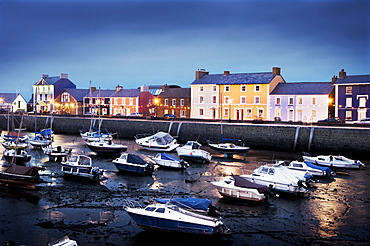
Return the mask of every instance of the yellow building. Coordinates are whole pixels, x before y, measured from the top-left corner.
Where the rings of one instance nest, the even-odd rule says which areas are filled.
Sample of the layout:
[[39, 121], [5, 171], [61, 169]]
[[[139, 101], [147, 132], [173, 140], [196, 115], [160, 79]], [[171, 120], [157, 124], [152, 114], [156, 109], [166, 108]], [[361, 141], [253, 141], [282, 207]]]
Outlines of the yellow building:
[[274, 66], [271, 72], [251, 73], [237, 73], [233, 74], [225, 70], [223, 74], [211, 74], [204, 70], [200, 70], [196, 71], [196, 78], [191, 84], [191, 118], [213, 119], [248, 120], [260, 119], [263, 120], [268, 118], [269, 112], [269, 93], [280, 83], [286, 83], [280, 73], [280, 68]]

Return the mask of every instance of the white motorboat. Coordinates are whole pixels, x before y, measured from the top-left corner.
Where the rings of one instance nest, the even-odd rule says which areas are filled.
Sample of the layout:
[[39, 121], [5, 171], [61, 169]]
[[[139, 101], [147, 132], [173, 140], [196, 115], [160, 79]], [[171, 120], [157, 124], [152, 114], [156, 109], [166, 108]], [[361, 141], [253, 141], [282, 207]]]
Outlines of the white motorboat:
[[64, 236], [64, 237], [55, 241], [48, 243], [48, 246], [78, 246], [77, 241], [71, 239], [67, 236]]
[[196, 141], [188, 141], [185, 145], [176, 148], [177, 153], [180, 159], [183, 159], [189, 162], [194, 162], [209, 163], [212, 157], [212, 155], [208, 152], [204, 150], [200, 149], [201, 145], [201, 144]]
[[99, 181], [104, 179], [103, 172], [103, 170], [93, 166], [91, 157], [84, 155], [71, 155], [65, 162], [61, 162], [61, 170], [65, 176], [82, 178], [87, 179], [94, 181]]
[[334, 176], [335, 174], [334, 170], [333, 172], [329, 167], [326, 167], [315, 165], [309, 162], [303, 162], [295, 160], [293, 161], [291, 161], [287, 166], [289, 169], [303, 172], [307, 172], [307, 171], [313, 175], [314, 176], [322, 176], [320, 177]]
[[41, 149], [42, 147], [46, 147], [51, 145], [53, 141], [52, 139], [47, 138], [41, 134], [39, 133], [35, 133], [35, 137], [31, 139], [28, 140], [29, 144], [33, 146], [36, 149]]
[[170, 201], [166, 203], [154, 203], [144, 207], [137, 207], [131, 206], [125, 208], [130, 217], [136, 222], [139, 227], [146, 230], [157, 230], [173, 232], [208, 235], [217, 235], [230, 234], [230, 230], [226, 226], [220, 217], [214, 217], [194, 212], [174, 204]]
[[95, 152], [99, 155], [118, 155], [122, 152], [125, 152], [127, 149], [127, 145], [123, 144], [117, 144], [112, 142], [112, 140], [108, 140], [108, 141], [100, 139], [102, 140], [98, 141], [86, 142], [86, 144], [90, 150], [94, 151]]
[[244, 156], [245, 157], [247, 152], [251, 149], [250, 148], [246, 146], [242, 145], [238, 145], [233, 142], [242, 142], [232, 139], [228, 139], [221, 137], [221, 140], [226, 140], [219, 143], [213, 143], [209, 140], [207, 140], [207, 144], [211, 149], [221, 153], [230, 158], [232, 158], [234, 154], [239, 154]]
[[26, 150], [20, 149], [6, 149], [3, 154], [4, 157], [7, 161], [11, 163], [15, 163], [19, 165], [24, 165], [24, 163], [28, 162], [31, 160], [31, 156]]
[[3, 147], [6, 149], [27, 149], [29, 146], [27, 142], [17, 142], [17, 140], [10, 140], [8, 141], [2, 142]]
[[314, 164], [323, 166], [327, 166], [331, 168], [339, 168], [354, 169], [358, 169], [362, 167], [365, 167], [365, 164], [358, 160], [355, 160], [347, 158], [343, 156], [329, 155], [320, 155], [315, 157], [311, 156], [307, 153], [304, 153], [303, 158], [304, 162], [309, 162]]
[[60, 161], [65, 160], [67, 156], [71, 154], [72, 150], [72, 148], [63, 148], [62, 146], [58, 146], [54, 147], [51, 146], [51, 147], [42, 148], [44, 153], [45, 154], [49, 156], [49, 159], [54, 161], [55, 160]]
[[179, 169], [184, 169], [188, 167], [189, 165], [187, 162], [181, 159], [179, 159], [167, 153], [157, 153], [155, 157], [153, 158], [152, 158], [155, 162], [158, 165], [162, 167], [174, 168]]
[[311, 183], [315, 181], [312, 180], [312, 175], [308, 172], [304, 173], [299, 171], [293, 171], [282, 165], [283, 162], [277, 162], [279, 163], [262, 165], [254, 170], [252, 174], [242, 175], [239, 176], [254, 183], [264, 185], [275, 190], [277, 192], [286, 193], [290, 193], [296, 195], [300, 195], [308, 192]]
[[244, 200], [262, 202], [268, 199], [269, 196], [276, 197], [277, 195], [265, 185], [261, 185], [242, 178], [238, 175], [231, 175], [233, 176], [223, 180], [211, 182], [212, 185], [215, 186], [219, 193], [224, 197], [234, 198]]
[[172, 137], [169, 133], [161, 132], [157, 132], [157, 133], [153, 135], [145, 134], [137, 134], [135, 137], [135, 142], [142, 147], [147, 150], [153, 151], [168, 152], [172, 151], [178, 147], [179, 145], [176, 139]]
[[115, 159], [112, 161], [115, 165], [118, 170], [118, 171], [135, 173], [138, 174], [147, 175], [151, 175], [154, 171], [154, 164], [146, 161], [138, 155], [129, 153], [122, 153], [120, 157]]

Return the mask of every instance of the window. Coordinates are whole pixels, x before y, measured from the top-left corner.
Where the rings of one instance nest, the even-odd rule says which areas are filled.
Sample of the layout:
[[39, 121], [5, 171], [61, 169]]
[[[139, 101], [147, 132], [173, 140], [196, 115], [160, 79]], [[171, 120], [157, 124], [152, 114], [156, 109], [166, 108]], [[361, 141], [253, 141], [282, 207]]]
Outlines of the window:
[[298, 100], [298, 104], [301, 105], [303, 104], [303, 98], [299, 97]]
[[260, 85], [255, 85], [254, 88], [255, 93], [256, 92], [260, 92]]
[[202, 103], [204, 103], [204, 97], [202, 96], [199, 97], [199, 102]]
[[347, 86], [346, 89], [346, 95], [352, 95], [352, 86]]
[[352, 98], [346, 98], [346, 107], [352, 107]]
[[294, 99], [295, 98], [292, 97], [288, 98], [288, 105], [294, 105]]
[[246, 112], [246, 117], [250, 117], [248, 118], [252, 117], [252, 109], [247, 109]]
[[160, 213], [164, 213], [165, 212], [165, 208], [158, 208], [154, 211]]
[[118, 105], [118, 98], [114, 98], [114, 104], [117, 105]]
[[293, 121], [293, 117], [294, 113], [293, 115], [293, 110], [289, 109], [291, 110], [288, 110], [288, 119], [289, 121]]
[[200, 86], [199, 89], [199, 91], [204, 91], [204, 87], [202, 86]]
[[312, 104], [315, 105], [317, 104], [317, 99], [316, 98], [312, 98]]
[[213, 86], [212, 89], [212, 91], [217, 91], [217, 87], [215, 86]]
[[204, 115], [204, 109], [203, 108], [199, 108], [199, 115], [202, 116]]
[[129, 98], [129, 105], [133, 105], [133, 98]]
[[110, 98], [105, 98], [104, 100], [104, 104], [110, 104]]
[[246, 104], [246, 97], [245, 96], [241, 96], [240, 99], [240, 103], [242, 104]]
[[229, 100], [230, 102], [229, 97], [224, 97], [224, 102], [225, 104], [229, 104]]
[[241, 85], [240, 90], [242, 92], [246, 92], [246, 85]]
[[180, 106], [184, 106], [184, 99], [180, 99]]
[[281, 98], [280, 97], [276, 97], [275, 100], [275, 105], [281, 105]]
[[224, 108], [224, 115], [225, 117], [229, 116], [229, 109], [228, 108]]
[[166, 100], [165, 98], [164, 102], [164, 106], [168, 106], [169, 104], [167, 103], [169, 103], [167, 98]]
[[281, 109], [275, 109], [275, 117], [281, 117]]
[[180, 110], [180, 117], [186, 117], [186, 110]]
[[231, 86], [227, 85], [225, 87], [225, 92], [229, 92], [230, 91], [230, 87]]
[[313, 118], [317, 117], [317, 113], [316, 110], [312, 110], [311, 113], [311, 117]]
[[70, 98], [69, 93], [65, 92], [63, 92], [61, 96], [61, 102], [70, 102]]
[[346, 111], [346, 120], [352, 120], [352, 111]]
[[254, 104], [260, 104], [260, 97], [259, 96], [255, 96], [254, 99]]
[[217, 98], [218, 97], [214, 96], [212, 98], [212, 103], [217, 103]]
[[264, 110], [262, 109], [258, 109], [258, 116], [259, 118], [263, 118], [263, 116]]
[[176, 99], [172, 99], [172, 106], [176, 106]]
[[364, 97], [360, 97], [359, 100], [359, 107], [366, 107], [366, 98]]

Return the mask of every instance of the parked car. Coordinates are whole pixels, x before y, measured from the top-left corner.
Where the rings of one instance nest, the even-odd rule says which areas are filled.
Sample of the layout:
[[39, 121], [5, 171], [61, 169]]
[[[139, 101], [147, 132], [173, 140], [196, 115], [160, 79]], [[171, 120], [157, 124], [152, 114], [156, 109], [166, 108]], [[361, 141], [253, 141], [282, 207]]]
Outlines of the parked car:
[[370, 118], [366, 118], [356, 121], [354, 121], [354, 124], [370, 124]]
[[318, 120], [318, 124], [321, 125], [326, 125], [337, 124], [341, 124], [345, 123], [345, 120], [339, 117], [329, 117], [329, 118], [322, 120]]
[[133, 113], [132, 113], [128, 116], [131, 117], [143, 117], [143, 113], [139, 112], [135, 112]]
[[162, 117], [166, 120], [167, 120], [176, 118], [177, 117], [173, 114], [166, 114]]

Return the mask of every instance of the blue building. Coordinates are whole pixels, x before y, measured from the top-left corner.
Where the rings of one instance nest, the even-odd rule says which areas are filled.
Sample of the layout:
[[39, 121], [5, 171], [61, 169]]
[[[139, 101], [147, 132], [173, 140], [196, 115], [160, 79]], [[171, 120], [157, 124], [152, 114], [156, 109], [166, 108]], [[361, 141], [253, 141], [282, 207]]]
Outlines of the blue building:
[[349, 121], [354, 121], [370, 117], [370, 103], [369, 99], [370, 91], [370, 75], [355, 75], [347, 76], [343, 68], [339, 73], [339, 77], [334, 76], [332, 79], [335, 87], [335, 116], [343, 118]]

